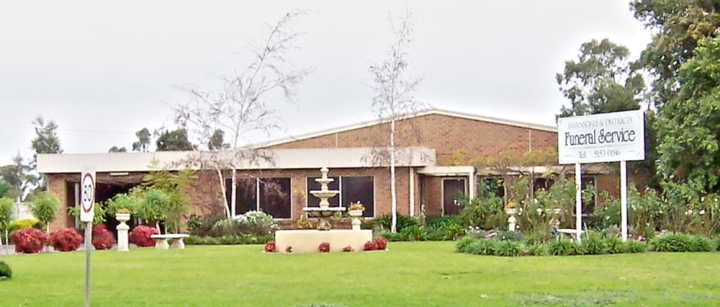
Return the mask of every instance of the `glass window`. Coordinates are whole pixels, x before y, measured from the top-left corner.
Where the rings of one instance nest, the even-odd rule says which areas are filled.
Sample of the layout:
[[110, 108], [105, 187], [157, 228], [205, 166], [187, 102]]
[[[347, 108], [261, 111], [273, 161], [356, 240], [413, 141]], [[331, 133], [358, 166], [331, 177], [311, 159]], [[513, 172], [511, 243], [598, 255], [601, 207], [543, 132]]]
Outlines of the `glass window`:
[[291, 218], [291, 201], [290, 196], [291, 186], [291, 182], [290, 178], [261, 178], [259, 180], [261, 189], [259, 191], [260, 205], [259, 203], [260, 210], [276, 218], [282, 218], [284, 219]]
[[[243, 214], [255, 210], [260, 210], [278, 219], [291, 218], [291, 205], [290, 200], [291, 178], [238, 178], [236, 190], [236, 214]], [[226, 186], [227, 188], [226, 195], [229, 207], [231, 205], [232, 179], [226, 179]], [[259, 181], [260, 189], [256, 189]]]
[[342, 189], [341, 193], [343, 205], [345, 207], [349, 206], [350, 203], [360, 201], [365, 208], [363, 215], [365, 217], [374, 217], [374, 178], [371, 176], [358, 176], [356, 177], [342, 177]]

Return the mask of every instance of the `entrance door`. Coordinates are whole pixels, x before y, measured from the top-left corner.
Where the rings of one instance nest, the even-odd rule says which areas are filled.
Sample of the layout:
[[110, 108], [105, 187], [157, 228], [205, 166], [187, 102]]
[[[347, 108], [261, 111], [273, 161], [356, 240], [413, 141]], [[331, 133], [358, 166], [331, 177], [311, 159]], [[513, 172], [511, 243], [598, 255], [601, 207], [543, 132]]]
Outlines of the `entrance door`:
[[465, 186], [466, 186], [464, 178], [447, 178], [443, 180], [443, 215], [455, 215], [459, 214], [460, 208], [458, 204], [460, 197], [465, 194]]

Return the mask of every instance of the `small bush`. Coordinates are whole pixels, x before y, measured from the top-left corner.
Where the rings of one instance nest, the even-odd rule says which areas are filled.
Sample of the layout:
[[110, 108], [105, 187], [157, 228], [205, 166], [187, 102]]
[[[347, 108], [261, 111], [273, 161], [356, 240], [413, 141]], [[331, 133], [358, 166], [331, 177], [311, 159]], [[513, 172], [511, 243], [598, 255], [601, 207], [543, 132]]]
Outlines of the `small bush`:
[[719, 236], [715, 238], [713, 242], [714, 242], [715, 250], [719, 252], [720, 252], [720, 236]]
[[558, 240], [554, 241], [549, 241], [548, 246], [548, 252], [550, 255], [561, 256], [575, 255], [578, 254], [578, 248], [576, 244], [566, 237], [562, 237]]
[[528, 247], [528, 252], [533, 255], [538, 256], [549, 256], [548, 243], [535, 243], [537, 244], [533, 244]]
[[375, 243], [377, 250], [385, 250], [387, 249], [388, 241], [386, 238], [382, 237], [379, 237], [375, 239]]
[[270, 241], [266, 243], [264, 247], [265, 252], [275, 252], [276, 250], [276, 245], [274, 241]]
[[47, 244], [49, 241], [49, 236], [41, 230], [34, 228], [22, 228], [11, 233], [10, 236], [15, 244], [15, 252], [20, 253], [36, 253], [40, 252], [43, 248], [43, 244]]
[[469, 244], [467, 248], [468, 253], [480, 255], [496, 255], [497, 250], [500, 242], [499, 240], [492, 238], [494, 239], [479, 239]]
[[98, 250], [103, 250], [112, 248], [113, 244], [115, 244], [116, 240], [113, 233], [108, 230], [104, 224], [96, 226], [93, 226], [92, 233], [92, 245]]
[[343, 248], [343, 252], [353, 252], [354, 250], [355, 249], [351, 246], [349, 245]]
[[606, 237], [605, 241], [608, 248], [608, 253], [611, 254], [616, 254], [627, 253], [627, 244], [623, 243], [621, 238], [616, 235], [612, 234], [610, 234]]
[[581, 247], [584, 253], [588, 255], [602, 255], [608, 253], [609, 249], [607, 244], [605, 240], [601, 236], [598, 232], [591, 231], [583, 234], [581, 242]]
[[[417, 220], [413, 217], [401, 215], [402, 214], [397, 214], [396, 225], [396, 232], [400, 232], [404, 229], [408, 227], [415, 226], [419, 226]], [[383, 215], [375, 218], [374, 221], [374, 226], [379, 230], [391, 230], [392, 219], [392, 215]]]
[[510, 257], [515, 257], [521, 255], [523, 251], [523, 247], [521, 242], [516, 241], [506, 240], [502, 240], [496, 244], [495, 255], [499, 256]]
[[406, 227], [399, 231], [399, 232], [405, 240], [412, 241], [420, 241], [425, 240], [425, 230], [419, 226], [417, 225], [411, 225]]
[[189, 234], [192, 235], [202, 237], [208, 236], [212, 229], [215, 224], [219, 221], [225, 219], [225, 213], [221, 211], [211, 213], [211, 214], [207, 216], [203, 216], [195, 214], [191, 214], [187, 221], [187, 225]]
[[642, 253], [646, 251], [647, 245], [645, 242], [634, 240], [628, 240], [625, 242], [623, 242], [623, 252], [628, 253]]
[[141, 225], [136, 227], [130, 232], [129, 237], [129, 241], [135, 244], [139, 247], [144, 247], [155, 246], [156, 240], [150, 236], [159, 233], [157, 229], [153, 227], [143, 226], [145, 225]]
[[74, 251], [80, 246], [83, 241], [83, 238], [77, 230], [73, 228], [67, 228], [60, 230], [53, 231], [49, 234], [50, 244], [55, 250], [65, 252], [70, 251]]
[[523, 240], [523, 236], [521, 232], [519, 231], [499, 231], [497, 237], [502, 241], [509, 241], [522, 242]]
[[710, 252], [715, 250], [712, 241], [708, 238], [703, 236], [695, 235], [690, 235], [690, 242], [689, 251], [694, 252]]
[[318, 251], [321, 253], [328, 253], [330, 250], [330, 244], [327, 242], [321, 242], [318, 247]]
[[16, 220], [12, 222], [8, 225], [8, 232], [11, 233], [17, 230], [25, 228], [33, 227], [41, 230], [44, 228], [41, 222], [37, 219], [31, 218], [33, 219], [24, 219]]
[[685, 252], [689, 251], [692, 239], [687, 235], [679, 233], [675, 234], [666, 234], [655, 238], [651, 240], [652, 250], [659, 252]]
[[366, 251], [372, 251], [377, 250], [377, 246], [375, 242], [376, 241], [367, 241], [364, 245], [363, 250]]
[[472, 243], [478, 240], [480, 240], [470, 236], [465, 236], [456, 243], [456, 252], [463, 253], [468, 253], [468, 246]]
[[242, 234], [251, 234], [256, 236], [267, 235], [274, 235], [276, 230], [280, 229], [279, 225], [274, 221], [273, 217], [261, 211], [250, 211], [242, 215], [239, 215], [234, 218], [239, 224]]
[[8, 279], [12, 277], [12, 270], [10, 266], [6, 263], [4, 261], [0, 260], [0, 280], [7, 279]]
[[445, 238], [451, 237], [447, 229], [441, 227], [439, 228], [430, 227], [426, 226], [425, 229], [425, 239], [428, 241], [443, 241], [447, 239]]

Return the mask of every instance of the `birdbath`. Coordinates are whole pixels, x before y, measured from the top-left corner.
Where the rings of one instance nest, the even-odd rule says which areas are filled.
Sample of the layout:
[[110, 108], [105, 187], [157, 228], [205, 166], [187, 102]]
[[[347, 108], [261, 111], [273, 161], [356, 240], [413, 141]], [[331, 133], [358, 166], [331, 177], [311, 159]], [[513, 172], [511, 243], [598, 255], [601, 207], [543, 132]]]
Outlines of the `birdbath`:
[[329, 230], [332, 228], [330, 220], [336, 213], [345, 212], [345, 207], [329, 207], [328, 199], [337, 196], [340, 191], [336, 190], [329, 190], [327, 185], [335, 180], [327, 177], [329, 171], [327, 167], [323, 167], [321, 170], [322, 177], [314, 180], [321, 184], [321, 190], [317, 191], [309, 191], [314, 196], [320, 198], [319, 207], [307, 207], [302, 209], [308, 214], [309, 217], [318, 218], [318, 230]]
[[515, 217], [518, 211], [517, 207], [511, 206], [513, 207], [506, 207], [505, 211], [505, 213], [511, 216], [508, 218], [509, 227], [508, 228], [509, 231], [515, 231], [516, 228], [517, 218]]
[[118, 234], [118, 251], [129, 251], [128, 246], [128, 234], [129, 226], [125, 222], [129, 221], [130, 217], [130, 213], [116, 213], [115, 218], [121, 223], [117, 226]]

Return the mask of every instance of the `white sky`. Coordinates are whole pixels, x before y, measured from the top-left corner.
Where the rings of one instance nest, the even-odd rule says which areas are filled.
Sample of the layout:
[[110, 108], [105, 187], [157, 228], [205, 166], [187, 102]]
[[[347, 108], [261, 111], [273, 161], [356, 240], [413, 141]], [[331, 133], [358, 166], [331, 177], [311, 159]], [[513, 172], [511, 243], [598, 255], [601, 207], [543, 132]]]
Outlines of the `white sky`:
[[213, 76], [239, 70], [246, 65], [246, 42], [260, 38], [263, 23], [273, 24], [288, 11], [296, 8], [312, 12], [296, 22], [296, 29], [306, 33], [299, 41], [300, 49], [291, 56], [297, 65], [314, 67], [315, 71], [302, 85], [295, 105], [278, 100], [273, 106], [282, 110], [283, 131], [276, 131], [270, 138], [284, 137], [372, 119], [369, 64], [383, 60], [385, 49], [393, 40], [387, 20], [388, 12], [403, 14], [407, 6], [414, 11], [415, 39], [410, 51], [414, 74], [424, 78], [416, 93], [417, 98], [438, 108], [549, 125], [555, 125], [554, 117], [566, 100], [558, 90], [554, 75], [563, 70], [565, 61], [576, 58], [580, 45], [588, 40], [606, 38], [630, 48], [634, 59], [651, 39], [651, 33], [632, 17], [627, 0], [416, 1], [369, 0], [359, 1], [145, 1], [127, 0], [108, 4], [104, 1], [5, 1], [0, 4], [0, 165], [8, 164], [18, 150], [26, 158], [31, 157], [30, 141], [34, 136], [32, 121], [38, 113], [57, 122], [62, 147], [66, 153], [106, 152], [112, 146], [131, 148], [135, 132], [146, 126], [151, 131], [170, 121], [169, 105], [185, 100], [187, 96], [175, 89], [175, 85], [194, 84], [206, 89], [216, 88], [220, 82]]

